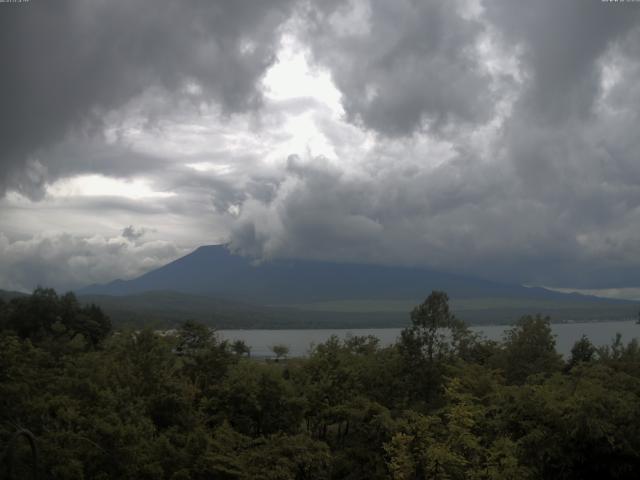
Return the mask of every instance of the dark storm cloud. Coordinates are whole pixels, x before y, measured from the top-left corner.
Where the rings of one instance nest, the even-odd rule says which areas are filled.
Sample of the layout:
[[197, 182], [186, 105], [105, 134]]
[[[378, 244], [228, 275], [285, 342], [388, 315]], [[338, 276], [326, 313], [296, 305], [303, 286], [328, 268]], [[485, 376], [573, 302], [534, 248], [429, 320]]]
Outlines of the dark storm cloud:
[[102, 135], [93, 135], [75, 135], [59, 142], [47, 149], [41, 158], [47, 164], [41, 168], [46, 169], [46, 178], [50, 181], [70, 175], [93, 174], [123, 178], [144, 174], [151, 174], [165, 170], [171, 166], [174, 161], [163, 156], [134, 150], [124, 142], [107, 143]]
[[[520, 63], [524, 78], [522, 89], [500, 139], [504, 163], [513, 166], [512, 182], [517, 186], [520, 198], [532, 211], [539, 210], [545, 221], [538, 227], [547, 234], [535, 246], [540, 252], [537, 263], [523, 262], [520, 270], [530, 272], [530, 278], [540, 283], [606, 287], [640, 283], [640, 277], [628, 267], [640, 261], [637, 248], [631, 246], [638, 234], [637, 226], [640, 195], [637, 181], [640, 177], [640, 142], [633, 126], [637, 121], [637, 87], [633, 72], [640, 57], [629, 45], [632, 38], [638, 38], [640, 15], [638, 5], [628, 4], [622, 7], [594, 0], [582, 2], [485, 2], [487, 19], [500, 31], [504, 42], [520, 49]], [[607, 92], [605, 73], [608, 67], [616, 71], [613, 89]], [[516, 252], [515, 259], [524, 260], [523, 255]]]
[[[278, 184], [275, 196], [268, 202], [250, 200], [244, 203], [232, 237], [232, 245], [242, 252], [257, 256], [271, 257], [288, 256], [399, 263], [426, 262], [439, 263], [445, 259], [434, 257], [448, 254], [444, 249], [432, 250], [429, 245], [435, 246], [440, 235], [446, 236], [446, 225], [435, 225], [480, 201], [496, 197], [496, 190], [490, 189], [499, 182], [497, 176], [470, 184], [460, 180], [460, 173], [472, 167], [463, 162], [442, 167], [429, 174], [422, 172], [407, 174], [400, 169], [389, 167], [373, 175], [351, 176], [322, 157], [303, 159], [293, 156], [288, 159], [285, 178]], [[449, 228], [457, 228], [453, 221]]]
[[321, 158], [302, 160], [293, 157], [274, 197], [268, 202], [249, 199], [243, 203], [231, 237], [232, 246], [240, 252], [261, 258], [292, 257], [426, 266], [513, 282], [529, 282], [597, 288], [640, 283], [637, 266], [640, 256], [637, 240], [639, 192], [599, 187], [595, 182], [576, 185], [567, 184], [564, 194], [533, 195], [524, 193], [512, 174], [501, 165], [490, 166], [479, 163], [476, 158], [459, 158], [430, 171], [408, 173], [390, 166], [378, 175], [350, 176]]
[[[209, 225], [218, 240], [226, 233], [236, 250], [260, 257], [296, 257], [429, 266], [503, 280], [589, 288], [640, 285], [640, 87], [640, 4], [592, 0], [480, 1], [481, 8], [469, 8], [475, 1], [386, 1], [174, 2], [162, 1], [47, 3], [32, 1], [24, 8], [0, 9], [0, 51], [5, 67], [0, 78], [0, 162], [0, 195], [9, 188], [37, 198], [50, 180], [76, 174], [97, 173], [122, 180], [140, 177], [154, 192], [149, 198], [81, 197], [46, 198], [55, 208], [116, 216], [114, 231], [94, 241], [85, 236], [37, 236], [26, 241], [23, 228], [6, 229], [3, 254], [26, 260], [32, 255], [53, 270], [55, 262], [73, 257], [69, 284], [85, 279], [105, 281], [120, 268], [127, 276], [145, 265], [133, 260], [151, 234], [136, 239], [136, 229], [121, 231], [122, 226], [171, 224], [155, 238], [189, 225], [188, 238], [208, 238], [193, 223]], [[321, 74], [327, 71], [341, 94], [344, 120], [319, 98], [263, 98], [259, 81], [273, 63], [281, 32], [291, 35]], [[88, 247], [94, 258], [121, 247], [132, 266], [80, 260], [73, 251]], [[317, 127], [326, 158], [299, 145], [310, 133], [309, 122]], [[3, 219], [19, 219], [24, 204], [7, 202]], [[149, 266], [179, 251], [161, 251], [150, 255]], [[200, 115], [202, 101], [216, 106]], [[8, 271], [18, 275], [21, 263], [17, 260]], [[22, 285], [35, 278], [24, 273]]]
[[[370, 2], [369, 18], [362, 30], [340, 36], [326, 14], [312, 32], [318, 37], [310, 40], [315, 59], [332, 70], [349, 118], [381, 133], [410, 134], [430, 119], [447, 119], [454, 156], [441, 163], [432, 153], [390, 146], [391, 156], [386, 156], [383, 140], [371, 151], [355, 176], [338, 163], [353, 164], [347, 157], [329, 166], [315, 158], [297, 166], [291, 163], [274, 199], [268, 203], [249, 200], [243, 206], [232, 240], [237, 248], [256, 255], [313, 257], [393, 263], [424, 264], [503, 280], [596, 288], [640, 285], [640, 248], [640, 141], [637, 131], [640, 94], [637, 79], [639, 70], [640, 6], [629, 3], [622, 7], [595, 0], [590, 2], [484, 2], [484, 11], [473, 20], [464, 20], [451, 8], [446, 12], [436, 5]], [[467, 58], [457, 55], [480, 40], [483, 31], [489, 33], [501, 50], [489, 53], [514, 58], [518, 71], [509, 88], [495, 91], [497, 76], [511, 74], [506, 72], [492, 73], [489, 79]], [[464, 123], [475, 122], [479, 128], [488, 124], [486, 118], [460, 112], [487, 112], [486, 107], [476, 108], [485, 99], [503, 100], [511, 95], [513, 99], [485, 152], [477, 150], [465, 132]], [[451, 28], [419, 29], [434, 18]], [[367, 88], [384, 93], [379, 97], [367, 97]], [[455, 91], [455, 82], [461, 78], [465, 88]], [[446, 99], [441, 107], [429, 99]], [[436, 81], [441, 73], [449, 83]], [[387, 50], [394, 54], [383, 63]]]
[[600, 0], [578, 0], [566, 1], [544, 0], [533, 2], [516, 2], [507, 0], [483, 1], [487, 19], [503, 34], [505, 43], [522, 47], [522, 63], [526, 77], [526, 92], [520, 99], [522, 111], [533, 121], [541, 123], [560, 123], [576, 117], [585, 117], [590, 113], [600, 89], [600, 70], [598, 62], [613, 42], [621, 40], [627, 32], [638, 24], [640, 9], [633, 5], [624, 6], [608, 5]]
[[462, 17], [454, 2], [405, 0], [390, 2], [383, 0], [360, 1], [361, 9], [356, 2], [342, 2], [330, 10], [312, 9], [303, 28], [305, 39], [309, 42], [315, 59], [330, 69], [334, 80], [343, 95], [343, 105], [350, 120], [387, 135], [404, 135], [423, 128], [439, 129], [450, 123], [467, 122], [474, 123], [488, 119], [494, 103], [489, 88], [491, 79], [484, 70], [475, 48], [479, 36], [483, 30], [483, 24], [476, 20]]
[[56, 2], [33, 1], [18, 8], [4, 6], [0, 11], [0, 58], [3, 66], [0, 78], [0, 130], [3, 140], [0, 146], [0, 196], [10, 187], [35, 198], [42, 194], [43, 177], [48, 174], [48, 162], [42, 149], [61, 139], [72, 130], [87, 129], [87, 123], [98, 122], [101, 114], [122, 104], [152, 86], [162, 87], [175, 96], [190, 81], [202, 87], [204, 99], [219, 102], [225, 112], [247, 111], [261, 104], [261, 94], [255, 83], [273, 61], [279, 26], [289, 15], [290, 1], [192, 1], [182, 2], [149, 0], [107, 1], [91, 0], [87, 2], [62, 1]]

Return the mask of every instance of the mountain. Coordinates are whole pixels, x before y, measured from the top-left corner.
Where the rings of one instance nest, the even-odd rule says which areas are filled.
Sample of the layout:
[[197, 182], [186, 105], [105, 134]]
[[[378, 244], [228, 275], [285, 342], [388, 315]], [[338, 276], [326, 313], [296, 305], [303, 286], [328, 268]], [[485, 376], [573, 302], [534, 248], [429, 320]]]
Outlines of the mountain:
[[592, 301], [597, 298], [573, 294], [565, 294], [544, 289], [504, 284], [421, 268], [402, 267], [300, 260], [279, 260], [256, 263], [249, 258], [233, 254], [223, 245], [202, 246], [193, 252], [164, 266], [131, 280], [117, 280], [104, 285], [92, 285], [77, 292], [81, 294], [125, 295], [161, 290], [270, 304], [284, 304], [355, 299], [420, 299], [433, 290], [445, 290], [451, 297], [460, 298], [494, 297], [511, 298], [573, 299], [583, 301]]
[[419, 268], [297, 260], [280, 260], [260, 262], [231, 253], [224, 245], [202, 246], [190, 254], [132, 280], [117, 280], [104, 285], [93, 285], [77, 291], [83, 301], [92, 301], [104, 307], [110, 315], [132, 321], [151, 318], [172, 322], [187, 318], [209, 321], [225, 328], [327, 326], [394, 326], [406, 323], [408, 312], [433, 290], [444, 290], [450, 295], [454, 312], [466, 320], [477, 323], [499, 323], [510, 322], [525, 314], [550, 314], [556, 320], [608, 320], [634, 317], [637, 310], [636, 303], [506, 284]]

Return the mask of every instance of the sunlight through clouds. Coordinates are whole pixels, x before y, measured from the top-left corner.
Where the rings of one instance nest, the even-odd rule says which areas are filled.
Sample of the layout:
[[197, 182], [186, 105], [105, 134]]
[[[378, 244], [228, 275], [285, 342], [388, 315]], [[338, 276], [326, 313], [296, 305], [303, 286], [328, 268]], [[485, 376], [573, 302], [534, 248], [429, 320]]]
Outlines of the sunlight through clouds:
[[316, 99], [323, 105], [329, 108], [335, 113], [342, 114], [343, 110], [341, 104], [341, 94], [332, 82], [330, 72], [320, 67], [311, 67], [308, 61], [308, 48], [291, 34], [283, 35], [280, 48], [277, 54], [277, 62], [266, 72], [263, 82], [265, 96], [273, 100], [282, 100], [306, 97]]
[[318, 125], [318, 116], [329, 116], [334, 123], [342, 121], [344, 113], [341, 103], [341, 95], [333, 83], [329, 72], [325, 69], [311, 66], [308, 61], [309, 51], [292, 34], [283, 35], [276, 63], [268, 70], [263, 81], [264, 92], [267, 101], [277, 105], [297, 100], [315, 100], [308, 107], [287, 116], [282, 127], [283, 133], [288, 139], [285, 143], [277, 147], [276, 151], [285, 158], [290, 154], [306, 152], [313, 156], [324, 156], [336, 159], [337, 154], [331, 142]]
[[61, 179], [52, 184], [47, 187], [47, 194], [53, 197], [98, 196], [107, 196], [122, 197], [130, 199], [157, 198], [166, 198], [175, 196], [175, 192], [154, 191], [146, 180], [140, 179], [120, 179], [107, 177], [100, 175], [82, 175], [69, 178]]

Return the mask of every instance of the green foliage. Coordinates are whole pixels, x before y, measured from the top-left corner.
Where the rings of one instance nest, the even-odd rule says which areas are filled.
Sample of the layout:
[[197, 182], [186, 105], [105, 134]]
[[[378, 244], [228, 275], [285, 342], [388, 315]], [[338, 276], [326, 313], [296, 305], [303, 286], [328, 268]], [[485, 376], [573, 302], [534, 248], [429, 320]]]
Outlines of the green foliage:
[[413, 390], [414, 395], [421, 397], [428, 404], [436, 403], [440, 394], [445, 365], [457, 358], [463, 358], [471, 354], [476, 339], [471, 334], [465, 324], [454, 316], [449, 309], [447, 293], [435, 291], [422, 303], [411, 311], [411, 325], [402, 331], [399, 346], [403, 356], [406, 370], [414, 375], [404, 388]]
[[504, 370], [507, 382], [512, 383], [522, 383], [533, 374], [551, 374], [561, 369], [562, 363], [561, 356], [555, 351], [555, 340], [551, 330], [549, 317], [531, 316], [525, 316], [520, 319], [514, 327], [506, 332], [502, 354], [500, 359], [500, 365]]
[[452, 357], [464, 347], [468, 332], [464, 323], [456, 318], [449, 309], [447, 293], [434, 291], [429, 296], [423, 303], [413, 309], [411, 316], [412, 325], [402, 332], [402, 345], [412, 354], [423, 358], [430, 363]]
[[567, 364], [567, 368], [570, 369], [584, 362], [590, 362], [594, 360], [596, 356], [597, 350], [587, 337], [583, 335], [580, 340], [576, 341], [571, 350], [571, 356]]
[[67, 343], [79, 339], [82, 346], [95, 348], [107, 337], [111, 330], [111, 323], [109, 319], [100, 308], [93, 304], [81, 306], [72, 291], [59, 297], [53, 289], [37, 288], [32, 295], [12, 298], [7, 304], [0, 304], [0, 327], [14, 332], [21, 338], [28, 338], [34, 343], [44, 345], [49, 344], [53, 348], [60, 349], [63, 342]]
[[283, 344], [277, 344], [270, 347], [271, 351], [276, 355], [276, 360], [278, 360], [282, 358], [286, 358], [289, 353], [290, 350], [288, 346]]
[[[640, 348], [636, 340], [625, 344], [619, 336], [607, 348], [595, 349], [585, 338], [577, 342], [566, 365], [561, 364], [546, 318], [525, 317], [498, 343], [473, 337], [449, 312], [446, 295], [436, 292], [412, 312], [412, 323], [397, 345], [382, 348], [375, 337], [332, 338], [314, 348], [307, 358], [291, 358], [284, 362], [248, 359], [246, 346], [222, 342], [208, 326], [186, 321], [172, 338], [147, 330], [101, 334], [101, 315], [77, 304], [73, 297], [40, 288], [32, 299], [0, 304], [0, 451], [19, 427], [34, 432], [40, 449], [42, 479], [165, 479], [304, 480], [337, 479], [366, 480], [467, 479], [474, 480], [639, 478], [640, 470]], [[26, 444], [17, 450], [15, 472], [28, 472]], [[0, 464], [0, 479], [6, 472], [6, 465]]]
[[231, 346], [232, 351], [238, 356], [242, 356], [246, 355], [250, 358], [251, 348], [242, 340], [235, 340]]
[[302, 421], [303, 409], [303, 400], [297, 397], [292, 385], [283, 378], [282, 371], [278, 367], [267, 364], [257, 364], [253, 362], [243, 361], [231, 368], [216, 397], [211, 399], [209, 409], [212, 413], [227, 421], [239, 432], [254, 436], [274, 434], [280, 432], [292, 433], [297, 432]]

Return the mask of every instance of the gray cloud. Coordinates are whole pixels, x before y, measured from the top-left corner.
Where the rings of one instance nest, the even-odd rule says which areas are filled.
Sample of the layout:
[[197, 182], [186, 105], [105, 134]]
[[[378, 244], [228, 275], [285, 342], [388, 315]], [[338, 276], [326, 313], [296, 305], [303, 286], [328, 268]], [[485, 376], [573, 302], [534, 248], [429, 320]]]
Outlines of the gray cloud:
[[622, 39], [629, 30], [637, 26], [640, 15], [640, 9], [633, 5], [625, 6], [608, 5], [600, 0], [577, 0], [557, 2], [552, 0], [544, 0], [536, 2], [516, 2], [505, 0], [483, 2], [487, 19], [501, 32], [506, 43], [522, 48], [521, 62], [526, 80], [526, 91], [521, 97], [521, 114], [526, 114], [529, 121], [543, 124], [563, 122], [575, 118], [589, 116], [600, 89], [600, 70], [598, 61], [612, 43]]
[[138, 228], [136, 229], [133, 225], [129, 225], [122, 230], [121, 236], [131, 242], [135, 242], [144, 236], [147, 231], [143, 228]]
[[[268, 202], [251, 198], [244, 203], [232, 237], [232, 245], [244, 253], [268, 257], [291, 256], [410, 264], [414, 263], [440, 265], [451, 259], [447, 255], [455, 255], [455, 244], [446, 245], [454, 234], [466, 249], [474, 243], [474, 227], [459, 222], [468, 214], [468, 220], [473, 220], [476, 207], [480, 209], [482, 203], [499, 203], [506, 195], [499, 190], [500, 174], [492, 176], [463, 159], [429, 171], [416, 171], [396, 166], [369, 174], [350, 175], [323, 158], [301, 159], [292, 155], [288, 162], [285, 177], [279, 184], [276, 195]], [[460, 173], [481, 175], [474, 184], [462, 180]], [[475, 219], [478, 223], [488, 221], [488, 216]]]
[[267, 202], [251, 198], [243, 203], [231, 237], [232, 246], [240, 252], [264, 258], [293, 257], [428, 266], [507, 281], [591, 287], [622, 286], [640, 282], [636, 266], [640, 260], [637, 244], [638, 208], [626, 191], [589, 184], [575, 186], [562, 197], [536, 195], [522, 191], [511, 174], [500, 166], [481, 165], [476, 158], [460, 157], [446, 165], [408, 175], [404, 168], [390, 168], [381, 175], [352, 176], [318, 158], [306, 160], [292, 159], [274, 198]]
[[[508, 55], [518, 60], [519, 78], [514, 86], [512, 104], [482, 152], [475, 145], [464, 129], [447, 136], [455, 154], [445, 161], [414, 148], [408, 140], [400, 146], [380, 140], [359, 167], [359, 175], [348, 174], [354, 167], [348, 158], [339, 159], [349, 168], [332, 167], [318, 172], [313, 159], [301, 170], [290, 167], [273, 202], [246, 201], [232, 242], [240, 249], [269, 256], [295, 256], [426, 265], [509, 281], [589, 288], [607, 288], [640, 285], [638, 240], [640, 141], [633, 125], [638, 124], [638, 90], [636, 79], [640, 57], [635, 41], [640, 33], [637, 8], [612, 11], [606, 4], [577, 2], [517, 4], [506, 2], [488, 5], [478, 20], [497, 33], [494, 38]], [[401, 92], [420, 105], [420, 96], [406, 89]], [[345, 62], [358, 63], [360, 57], [343, 52]], [[597, 25], [600, 17], [607, 25]]]
[[116, 278], [132, 278], [148, 270], [165, 264], [186, 252], [169, 242], [163, 241], [134, 242], [123, 236], [106, 237], [102, 236], [82, 237], [68, 234], [46, 235], [39, 235], [23, 240], [11, 241], [0, 233], [0, 284], [4, 288], [26, 291], [30, 291], [38, 285], [51, 286], [61, 290], [69, 289], [85, 286], [92, 283], [110, 281]]
[[0, 77], [0, 130], [4, 134], [0, 149], [0, 195], [10, 188], [36, 198], [42, 197], [43, 175], [47, 174], [48, 159], [44, 149], [72, 132], [91, 130], [104, 114], [154, 86], [165, 89], [173, 96], [180, 96], [192, 81], [201, 91], [203, 100], [218, 102], [226, 113], [253, 109], [261, 103], [261, 94], [255, 83], [273, 62], [279, 26], [289, 15], [290, 1], [197, 1], [182, 2], [141, 0], [106, 2], [95, 0], [80, 3], [66, 0], [58, 2], [33, 1], [19, 8], [3, 8], [0, 12], [0, 57], [3, 63], [3, 73]]
[[303, 36], [310, 46], [315, 60], [328, 67], [337, 86], [343, 94], [343, 105], [349, 120], [388, 135], [403, 135], [427, 128], [438, 130], [453, 123], [466, 122], [475, 123], [489, 119], [494, 101], [490, 88], [491, 78], [483, 67], [476, 50], [476, 44], [484, 28], [482, 23], [476, 19], [463, 17], [455, 2], [427, 1], [416, 2], [408, 0], [390, 2], [382, 0], [339, 2], [337, 6], [311, 9], [303, 26]]
[[[227, 236], [238, 251], [256, 256], [310, 258], [429, 266], [502, 280], [589, 289], [640, 287], [640, 139], [636, 127], [640, 122], [640, 5], [579, 0], [526, 2], [484, 1], [476, 11], [465, 7], [475, 2], [352, 1], [308, 2], [195, 2], [183, 4], [151, 1], [42, 4], [32, 0], [25, 9], [0, 10], [0, 52], [8, 67], [0, 80], [0, 126], [7, 141], [0, 144], [0, 195], [9, 188], [42, 200], [41, 205], [4, 202], [0, 216], [5, 236], [0, 238], [0, 281], [30, 288], [35, 278], [70, 285], [136, 274], [183, 251], [172, 246], [219, 242]], [[317, 98], [269, 99], [258, 82], [273, 61], [282, 29], [307, 48], [312, 68], [327, 69], [340, 93], [346, 119], [335, 118], [330, 107]], [[132, 199], [103, 196], [51, 198], [45, 187], [52, 179], [91, 172], [124, 179], [143, 177], [157, 191], [172, 192], [175, 196]], [[71, 234], [54, 233], [34, 237], [21, 227], [28, 212], [33, 232], [37, 222], [86, 223]], [[313, 122], [330, 147], [325, 157], [304, 150], [297, 138], [307, 135], [306, 122]], [[124, 225], [143, 225], [158, 229], [142, 237], [134, 227], [112, 237]], [[85, 233], [104, 220], [95, 238]], [[12, 41], [29, 31], [23, 44]], [[140, 8], [153, 12], [140, 19]], [[299, 120], [302, 128], [286, 131]], [[140, 264], [133, 255], [151, 259]], [[166, 235], [170, 245], [156, 243]]]

